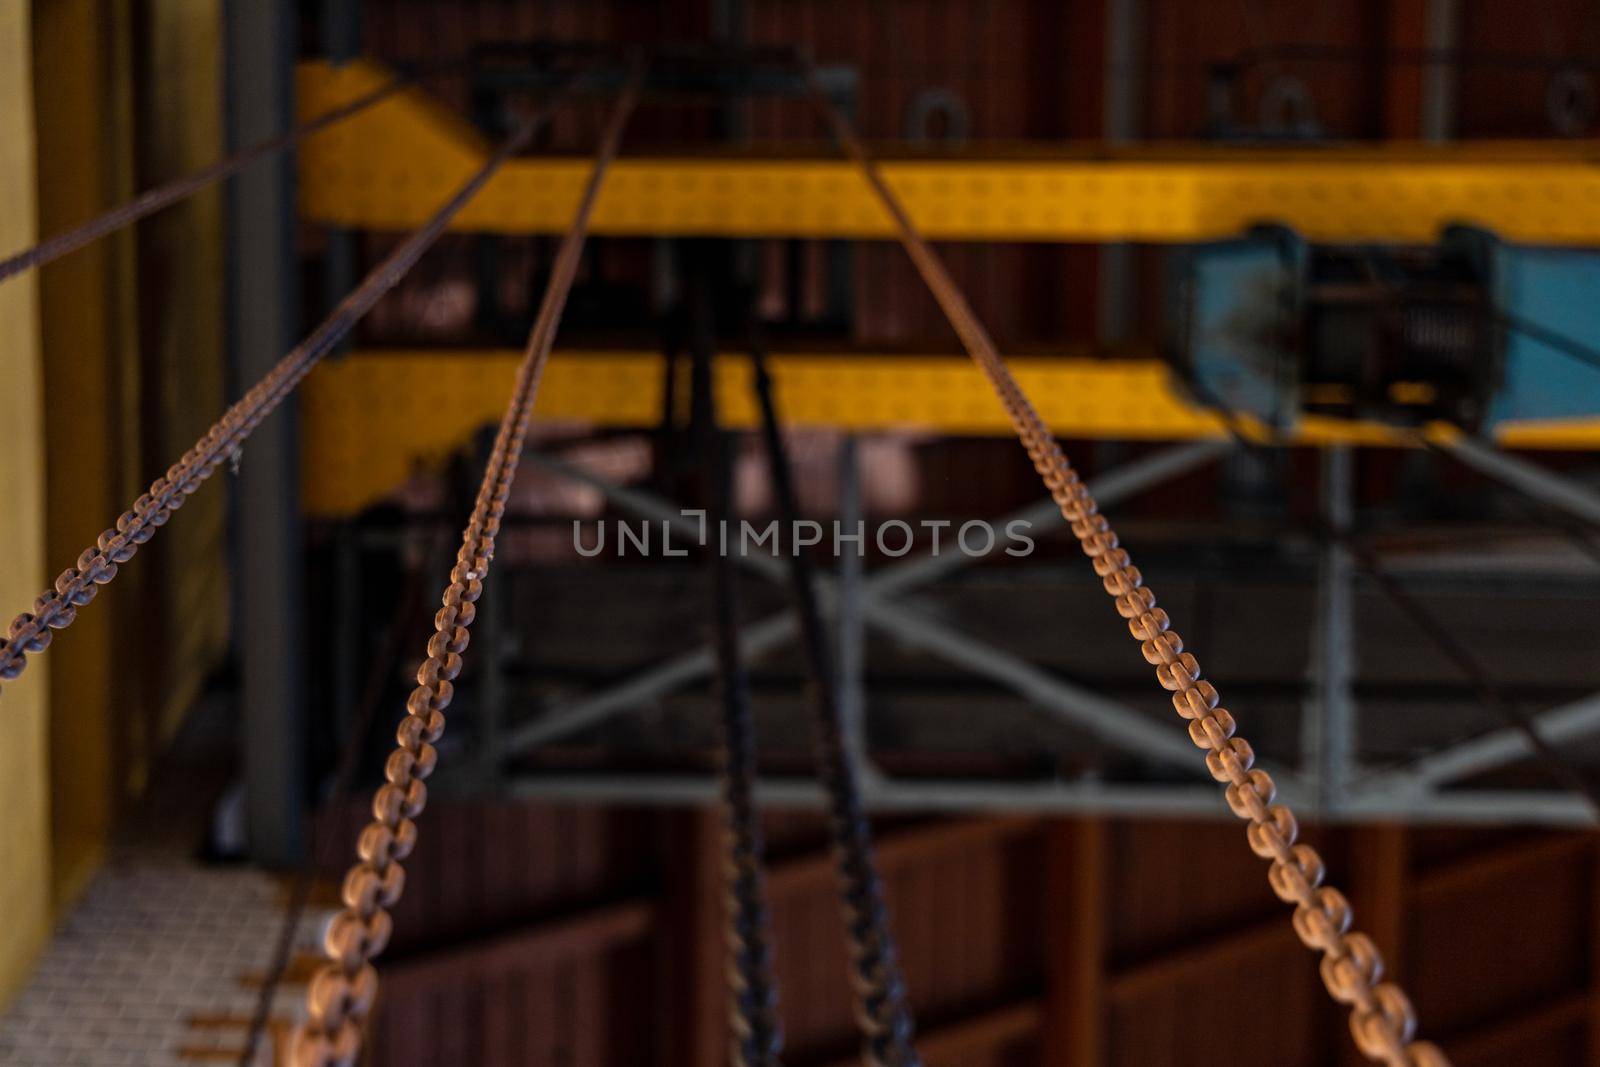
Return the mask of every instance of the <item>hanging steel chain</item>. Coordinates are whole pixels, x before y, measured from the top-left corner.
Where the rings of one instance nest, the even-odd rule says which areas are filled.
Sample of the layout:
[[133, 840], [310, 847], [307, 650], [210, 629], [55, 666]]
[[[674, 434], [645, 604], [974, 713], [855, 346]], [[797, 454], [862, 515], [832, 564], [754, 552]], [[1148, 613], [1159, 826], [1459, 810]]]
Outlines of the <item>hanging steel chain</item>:
[[396, 735], [397, 745], [385, 764], [385, 783], [375, 792], [372, 821], [357, 837], [358, 862], [350, 868], [341, 888], [344, 907], [330, 922], [323, 941], [329, 960], [311, 980], [306, 997], [308, 1020], [295, 1033], [291, 1053], [295, 1067], [352, 1067], [360, 1053], [363, 1022], [374, 1004], [379, 979], [370, 961], [386, 947], [393, 925], [388, 909], [399, 900], [405, 883], [402, 862], [411, 852], [417, 839], [416, 820], [426, 803], [426, 782], [437, 762], [436, 742], [441, 737], [473, 621], [523, 447], [539, 383], [579, 263], [594, 203], [638, 94], [640, 72], [637, 63], [611, 114], [582, 198], [559, 251], [456, 558], [417, 680]]
[[34, 603], [32, 610], [15, 616], [0, 647], [0, 680], [14, 679], [26, 669], [28, 655], [42, 652], [52, 640], [52, 631], [66, 628], [117, 572], [221, 465], [237, 456], [246, 439], [328, 352], [332, 351], [386, 292], [393, 288], [443, 232], [453, 217], [475, 196], [504, 162], [525, 148], [555, 106], [554, 102], [538, 110], [440, 207], [425, 225], [412, 233], [369, 274], [302, 343], [288, 353], [238, 401], [108, 529]]
[[[788, 557], [803, 646], [810, 668], [809, 690], [818, 773], [827, 796], [830, 837], [841, 884], [842, 905], [854, 972], [857, 1020], [863, 1031], [863, 1062], [870, 1067], [917, 1067], [920, 1061], [914, 1047], [914, 1022], [890, 924], [882, 881], [874, 861], [870, 827], [859, 790], [860, 768], [843, 736], [837, 690], [808, 554], [796, 548]], [[773, 488], [783, 528], [794, 529], [798, 511], [789, 462], [781, 434], [762, 345], [752, 328], [751, 346], [755, 387], [762, 418], [762, 430]]]
[[778, 1067], [782, 1042], [777, 983], [772, 964], [772, 943], [763, 872], [763, 842], [753, 794], [756, 771], [756, 748], [746, 675], [739, 660], [737, 611], [733, 603], [731, 568], [718, 552], [716, 584], [719, 696], [722, 706], [721, 786], [724, 810], [725, 937], [728, 955], [729, 1019], [733, 1039], [729, 1056], [734, 1067]]
[[[719, 755], [724, 827], [724, 913], [729, 985], [730, 1061], [734, 1067], [777, 1067], [782, 1043], [777, 984], [772, 963], [772, 943], [763, 872], [764, 845], [753, 793], [757, 776], [757, 750], [747, 675], [738, 641], [739, 613], [736, 579], [730, 558], [713, 547], [709, 550], [721, 739]], [[711, 528], [719, 528], [731, 513], [731, 478], [723, 441], [712, 416], [708, 353], [698, 352], [695, 370], [697, 395], [701, 398], [700, 458], [707, 473], [705, 503]]]
[[1235, 815], [1248, 822], [1247, 837], [1251, 850], [1271, 864], [1268, 881], [1279, 899], [1294, 906], [1293, 926], [1304, 945], [1323, 954], [1319, 971], [1330, 996], [1350, 1009], [1350, 1028], [1357, 1047], [1369, 1059], [1394, 1067], [1448, 1067], [1449, 1060], [1435, 1044], [1415, 1040], [1416, 1018], [1411, 1003], [1397, 983], [1382, 982], [1383, 960], [1370, 936], [1351, 930], [1353, 911], [1342, 892], [1324, 883], [1326, 865], [1313, 846], [1297, 842], [1297, 821], [1287, 805], [1275, 802], [1275, 786], [1268, 772], [1255, 767], [1252, 747], [1236, 733], [1235, 719], [1221, 704], [1217, 687], [1202, 678], [1200, 665], [1178, 635], [1081, 479], [1008, 370], [993, 343], [934, 251], [920, 235], [849, 125], [826, 98], [808, 62], [811, 93], [843, 148], [858, 164], [896, 224], [901, 241], [966, 348], [997, 393], [1021, 442], [1131, 633], [1182, 718], [1195, 745], [1205, 751], [1208, 770], [1225, 788], [1226, 803]]

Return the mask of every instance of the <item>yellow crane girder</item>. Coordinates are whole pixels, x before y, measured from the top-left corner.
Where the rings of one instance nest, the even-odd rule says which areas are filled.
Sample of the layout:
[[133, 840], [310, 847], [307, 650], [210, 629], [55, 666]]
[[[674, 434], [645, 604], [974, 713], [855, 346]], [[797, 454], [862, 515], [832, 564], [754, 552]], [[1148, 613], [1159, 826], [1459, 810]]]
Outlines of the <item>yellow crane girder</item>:
[[[419, 469], [433, 469], [475, 432], [498, 421], [510, 393], [520, 353], [512, 350], [363, 351], [318, 367], [302, 386], [304, 504], [312, 516], [350, 515], [382, 499]], [[816, 353], [774, 354], [771, 369], [785, 422], [797, 427], [867, 432], [933, 432], [946, 435], [1010, 436], [1012, 429], [983, 376], [966, 356]], [[1222, 436], [1226, 431], [1215, 415], [1189, 401], [1176, 386], [1169, 369], [1155, 358], [1111, 359], [1069, 356], [1011, 358], [1008, 363], [1052, 430], [1064, 438], [1179, 440]], [[647, 428], [660, 423], [664, 400], [664, 361], [659, 354], [642, 351], [558, 351], [550, 358], [534, 411], [538, 423], [610, 428]], [[1290, 434], [1294, 443], [1401, 447], [1416, 444], [1409, 432], [1382, 425], [1308, 416]], [[1507, 446], [1525, 448], [1600, 448], [1600, 419], [1506, 425], [1497, 438]], [[715, 362], [715, 385], [720, 416], [732, 428], [758, 426], [747, 356], [728, 353]], [[1430, 433], [1448, 435], [1447, 427], [1432, 427]]]
[[[1235, 148], [1159, 145], [1078, 151], [1036, 144], [982, 147], [985, 156], [886, 158], [882, 170], [924, 234], [941, 240], [1190, 242], [1234, 235], [1256, 222], [1281, 222], [1316, 240], [1428, 241], [1447, 223], [1471, 223], [1520, 243], [1600, 244], [1600, 170], [1595, 149], [1588, 143], [1527, 142], [1444, 146]], [[807, 156], [729, 155], [620, 159], [612, 168], [595, 210], [592, 231], [599, 234], [888, 239], [891, 223], [854, 165], [820, 142], [806, 147]], [[408, 229], [420, 223], [490, 150], [476, 130], [419, 89], [409, 89], [311, 138], [299, 153], [301, 213], [308, 220], [355, 228]], [[518, 160], [504, 169], [452, 224], [454, 229], [498, 233], [558, 233], [570, 221], [589, 163], [583, 158], [541, 157]], [[302, 117], [311, 117], [375, 88], [392, 74], [364, 60], [336, 68], [314, 60], [299, 67], [298, 92]]]

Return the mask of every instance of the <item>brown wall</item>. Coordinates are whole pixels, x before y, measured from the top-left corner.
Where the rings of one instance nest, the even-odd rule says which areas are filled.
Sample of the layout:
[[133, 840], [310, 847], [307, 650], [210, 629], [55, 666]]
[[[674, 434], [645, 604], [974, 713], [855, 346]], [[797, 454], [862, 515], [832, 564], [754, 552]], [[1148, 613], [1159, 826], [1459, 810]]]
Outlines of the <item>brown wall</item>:
[[[1017, 817], [906, 821], [880, 826], [879, 855], [929, 1065], [1075, 1064], [1270, 1067], [1357, 1064], [1344, 1019], [1321, 988], [1314, 956], [1300, 945], [1236, 823], [1096, 821]], [[383, 971], [385, 991], [374, 1044], [377, 1064], [682, 1065], [718, 1062], [724, 1037], [718, 837], [712, 814], [454, 802], [429, 809]], [[1600, 1035], [1591, 1006], [1600, 916], [1599, 849], [1585, 835], [1486, 830], [1406, 830], [1383, 826], [1307, 832], [1328, 858], [1331, 879], [1354, 901], [1358, 926], [1372, 934], [1416, 1002], [1426, 1035], [1442, 1041], [1459, 1067], [1505, 1063], [1513, 1052], [1530, 1065], [1591, 1064], [1600, 1052]], [[788, 1064], [824, 1067], [851, 1062], [855, 1040], [832, 872], [812, 815], [769, 818], [771, 902]], [[354, 808], [334, 839], [351, 832], [361, 813]]]

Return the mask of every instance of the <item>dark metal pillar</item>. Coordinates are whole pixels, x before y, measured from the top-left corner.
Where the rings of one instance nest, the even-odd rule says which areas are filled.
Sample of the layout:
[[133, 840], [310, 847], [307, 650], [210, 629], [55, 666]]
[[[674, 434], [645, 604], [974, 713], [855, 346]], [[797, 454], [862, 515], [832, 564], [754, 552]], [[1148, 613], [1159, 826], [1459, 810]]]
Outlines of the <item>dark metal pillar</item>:
[[[358, 275], [356, 233], [346, 227], [327, 227], [324, 260], [323, 305], [325, 311], [331, 311], [355, 284]], [[359, 55], [361, 36], [361, 5], [359, 0], [324, 0], [321, 15], [321, 33], [325, 55], [331, 62], [343, 64]], [[338, 355], [344, 354], [350, 345], [348, 340], [339, 346]]]
[[[1105, 91], [1104, 95], [1103, 134], [1109, 144], [1124, 144], [1138, 139], [1141, 130], [1144, 22], [1143, 0], [1106, 0]], [[1133, 244], [1109, 243], [1101, 246], [1097, 334], [1102, 342], [1117, 343], [1127, 341], [1133, 329], [1137, 262]]]
[[[291, 864], [301, 854], [305, 792], [301, 534], [296, 412], [292, 397], [253, 434], [236, 481], [235, 567], [237, 596], [235, 634], [242, 671], [241, 702], [248, 824], [252, 851], [258, 861]], [[229, 187], [230, 247], [229, 282], [233, 391], [236, 395], [266, 372], [294, 342], [296, 281], [292, 229], [294, 202], [293, 155], [286, 155], [245, 172]], [[291, 124], [296, 14], [293, 4], [265, 1], [226, 4], [229, 140], [235, 148], [277, 133]]]

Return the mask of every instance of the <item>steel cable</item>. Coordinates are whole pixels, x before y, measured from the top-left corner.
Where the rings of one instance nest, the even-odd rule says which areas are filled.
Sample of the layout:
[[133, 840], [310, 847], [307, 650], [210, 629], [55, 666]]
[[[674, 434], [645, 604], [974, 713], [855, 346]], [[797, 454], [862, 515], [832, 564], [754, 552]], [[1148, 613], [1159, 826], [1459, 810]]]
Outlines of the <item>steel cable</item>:
[[[870, 1067], [916, 1067], [920, 1062], [914, 1046], [914, 1023], [892, 931], [882, 881], [874, 859], [871, 832], [861, 795], [858, 759], [844, 738], [835, 673], [827, 647], [826, 631], [817, 598], [811, 557], [798, 546], [792, 546], [787, 559], [804, 652], [809, 667], [815, 758], [827, 799], [830, 839], [839, 878], [846, 932], [852, 961], [857, 1020], [863, 1031], [862, 1061]], [[749, 339], [765, 454], [782, 528], [794, 531], [799, 514], [790, 462], [780, 428], [763, 342], [751, 316]]]
[[526, 438], [538, 386], [580, 261], [595, 201], [638, 97], [641, 67], [637, 62], [608, 122], [582, 198], [562, 242], [503, 417], [434, 623], [435, 628], [396, 736], [397, 746], [385, 764], [385, 782], [373, 796], [373, 821], [358, 835], [358, 862], [350, 868], [340, 893], [345, 907], [331, 920], [323, 942], [329, 960], [312, 979], [306, 995], [308, 1019], [296, 1032], [290, 1053], [294, 1067], [353, 1067], [361, 1052], [363, 1025], [376, 997], [378, 978], [371, 961], [385, 948], [392, 930], [391, 908], [402, 895], [405, 875], [401, 862], [412, 852], [417, 836], [416, 820], [426, 804], [426, 781], [437, 764], [436, 742], [441, 738], [469, 635]]
[[289, 130], [246, 147], [192, 173], [177, 178], [137, 195], [131, 200], [85, 222], [50, 237], [29, 248], [0, 259], [0, 283], [33, 267], [43, 266], [238, 173], [317, 132], [357, 114], [386, 99], [412, 83], [413, 78], [405, 74]]
[[1600, 370], [1600, 350], [1562, 333], [1529, 320], [1498, 309], [1491, 309], [1488, 313], [1492, 321], [1506, 330], [1520, 333], [1536, 342], [1592, 369]]
[[1039, 415], [1018, 386], [994, 344], [933, 249], [923, 239], [850, 126], [826, 98], [808, 60], [803, 60], [814, 101], [847, 154], [855, 160], [895, 223], [900, 240], [949, 321], [999, 397], [1018, 436], [1104, 586], [1163, 688], [1171, 692], [1175, 711], [1188, 722], [1190, 739], [1205, 752], [1208, 771], [1223, 785], [1230, 810], [1249, 823], [1247, 837], [1253, 852], [1270, 863], [1269, 882], [1281, 900], [1294, 906], [1293, 926], [1304, 945], [1322, 954], [1320, 974], [1331, 997], [1349, 1008], [1351, 1033], [1363, 1056], [1391, 1067], [1444, 1067], [1449, 1061], [1435, 1044], [1415, 1040], [1416, 1012], [1398, 984], [1382, 981], [1383, 959], [1370, 936], [1350, 930], [1354, 914], [1344, 894], [1325, 884], [1326, 866], [1315, 848], [1298, 840], [1298, 825], [1290, 808], [1276, 800], [1276, 786], [1268, 772], [1256, 767], [1252, 746], [1236, 734], [1236, 721], [1220, 703], [1218, 688], [1202, 678], [1200, 663], [1183, 643], [1109, 523]]
[[289, 352], [237, 402], [108, 529], [35, 601], [32, 610], [15, 616], [0, 647], [0, 682], [14, 679], [26, 669], [28, 655], [42, 652], [50, 642], [53, 631], [69, 627], [79, 608], [93, 600], [99, 587], [112, 581], [118, 570], [222, 464], [237, 456], [252, 431], [282, 402], [321, 359], [334, 349], [366, 313], [410, 270], [451, 221], [508, 159], [528, 146], [536, 132], [564, 96], [564, 92], [533, 114], [437, 211], [372, 270], [304, 341]]

